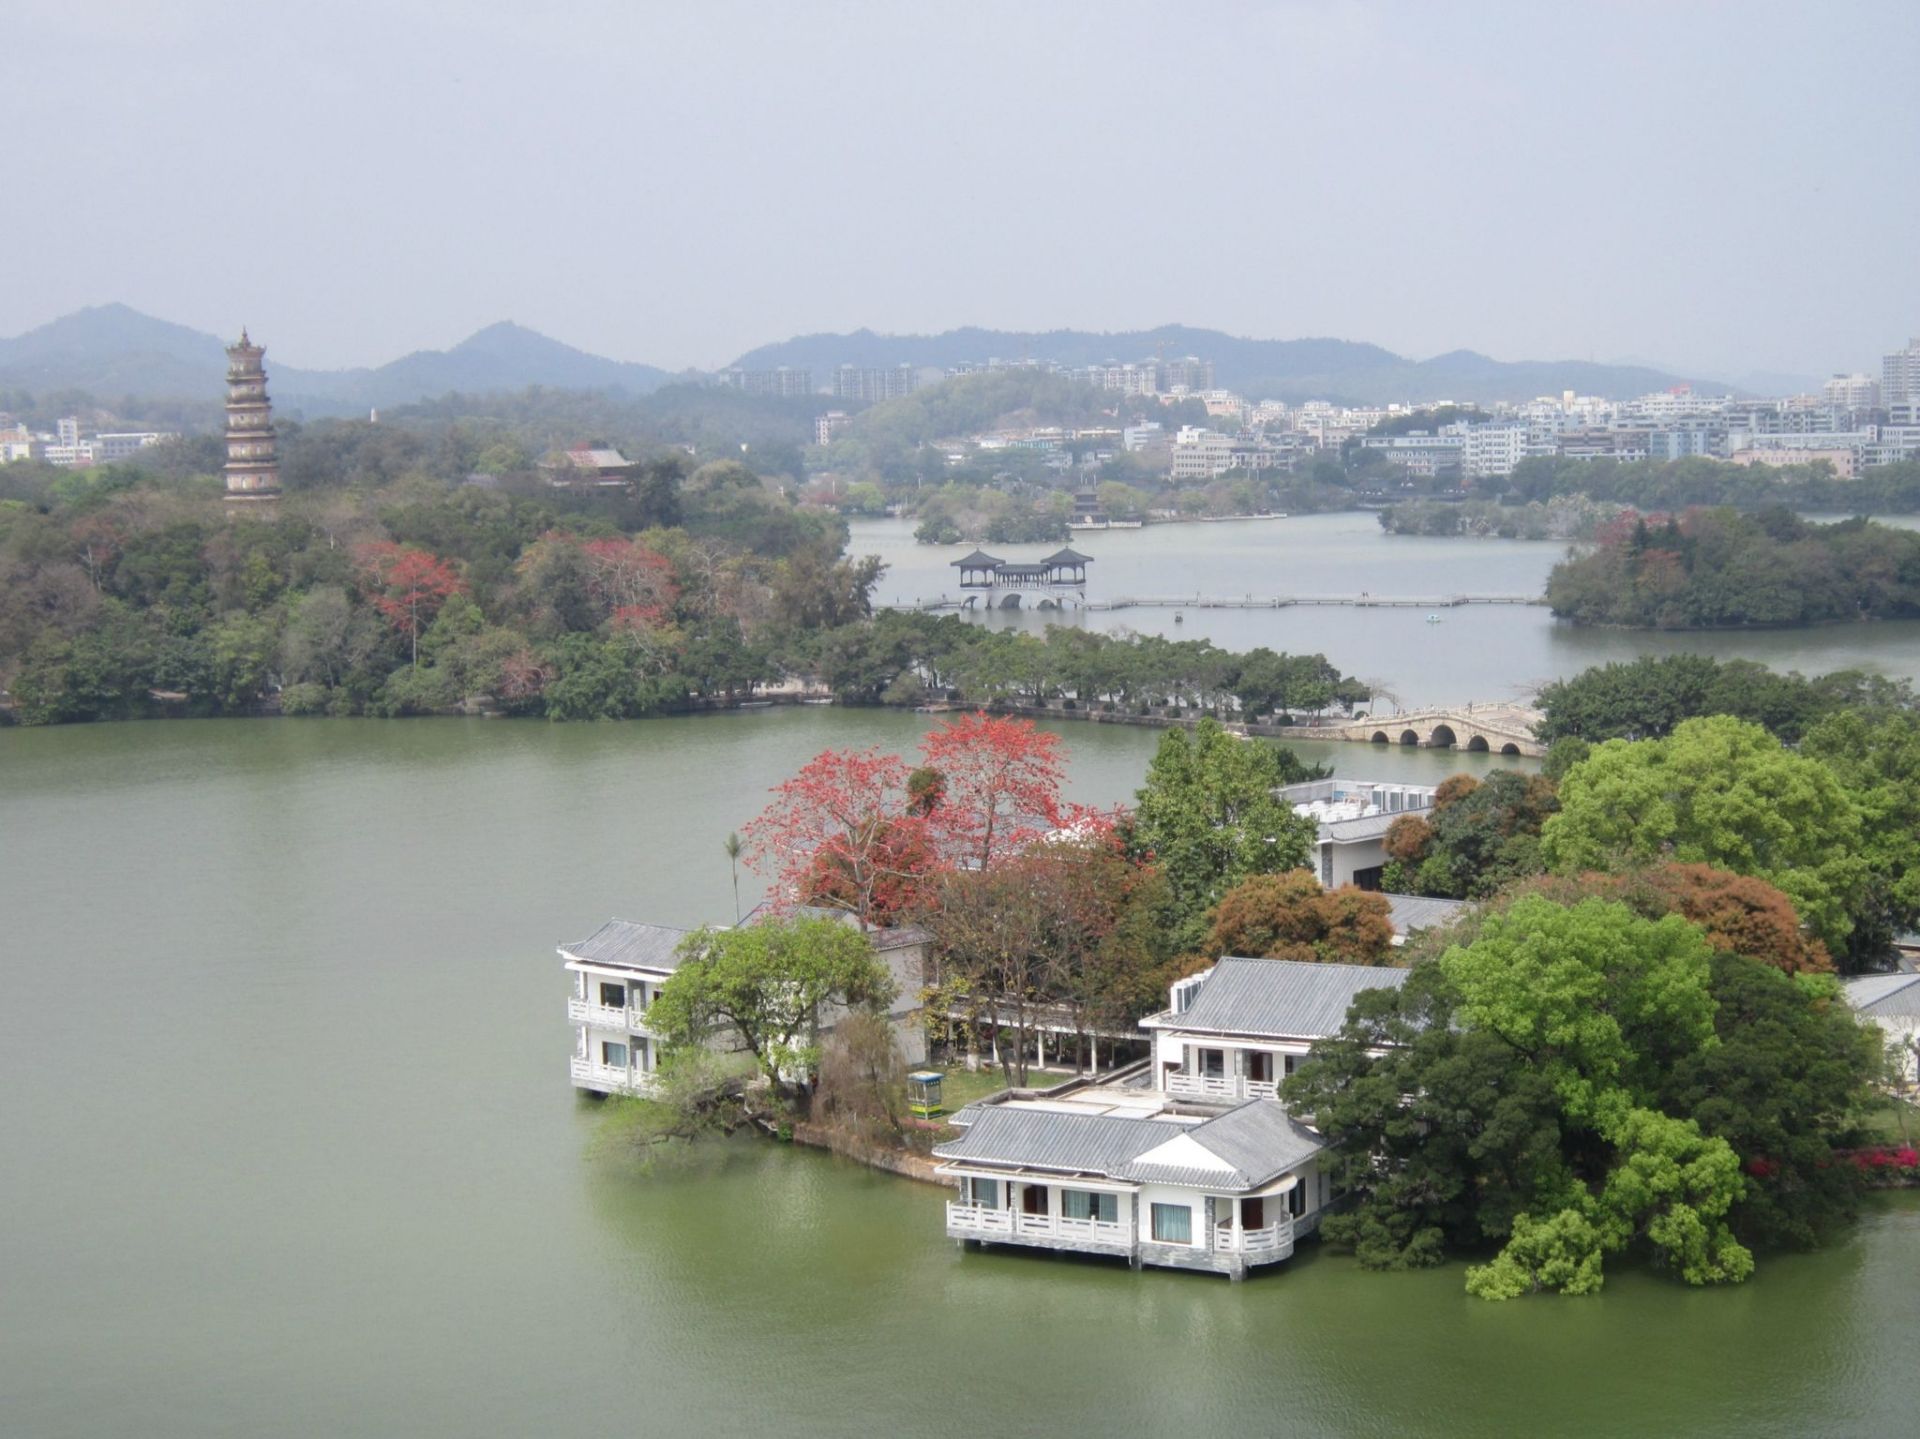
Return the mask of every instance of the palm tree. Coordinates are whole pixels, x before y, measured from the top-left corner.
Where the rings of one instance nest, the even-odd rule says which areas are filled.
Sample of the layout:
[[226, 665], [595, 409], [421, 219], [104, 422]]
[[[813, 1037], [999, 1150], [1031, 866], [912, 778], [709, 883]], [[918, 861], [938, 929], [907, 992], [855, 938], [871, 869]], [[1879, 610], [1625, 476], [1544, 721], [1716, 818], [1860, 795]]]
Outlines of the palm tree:
[[740, 908], [738, 882], [738, 861], [743, 849], [742, 841], [736, 832], [730, 832], [723, 842], [723, 849], [730, 862], [736, 913], [736, 924], [740, 918]]

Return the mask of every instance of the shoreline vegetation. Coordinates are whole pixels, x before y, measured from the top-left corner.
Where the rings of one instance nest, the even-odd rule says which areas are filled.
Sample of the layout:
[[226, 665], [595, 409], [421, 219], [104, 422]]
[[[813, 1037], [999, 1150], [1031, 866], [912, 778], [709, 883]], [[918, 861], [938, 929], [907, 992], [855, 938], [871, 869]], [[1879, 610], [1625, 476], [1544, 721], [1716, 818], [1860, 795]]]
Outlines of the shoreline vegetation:
[[[757, 1130], [922, 1180], [941, 1129], [912, 1115], [894, 1027], [898, 990], [858, 937], [866, 926], [912, 925], [932, 954], [918, 1021], [946, 1064], [993, 1049], [1001, 1089], [1028, 1091], [1036, 1011], [1075, 1015], [1074, 1034], [1124, 1031], [1164, 1004], [1167, 984], [1228, 956], [1405, 968], [1404, 985], [1366, 990], [1280, 1087], [1284, 1102], [1314, 1116], [1341, 1205], [1324, 1219], [1322, 1238], [1369, 1268], [1398, 1270], [1467, 1259], [1466, 1292], [1488, 1299], [1597, 1292], [1619, 1258], [1644, 1260], [1690, 1286], [1743, 1283], [1767, 1253], [1819, 1247], [1846, 1230], [1870, 1190], [1914, 1181], [1908, 1109], [1890, 1096], [1883, 1036], [1848, 1009], [1836, 976], [1881, 964], [1891, 930], [1920, 916], [1920, 880], [1907, 842], [1920, 818], [1920, 721], [1910, 695], [1795, 679], [1803, 711], [1773, 705], [1750, 668], [1618, 666], [1553, 694], [1564, 735], [1544, 774], [1449, 778], [1430, 809], [1401, 817], [1387, 839], [1394, 863], [1480, 900], [1448, 926], [1395, 949], [1386, 899], [1350, 887], [1325, 891], [1307, 865], [1318, 826], [1274, 798], [1285, 751], [1233, 742], [1213, 720], [1165, 735], [1131, 807], [1082, 812], [1061, 802], [1061, 741], [1023, 720], [964, 716], [922, 738], [920, 764], [878, 751], [826, 751], [804, 765], [746, 828], [750, 860], [788, 900], [755, 927], [692, 934], [654, 1006], [663, 1040], [664, 1099], [630, 1109], [634, 1145], [698, 1137], [708, 1046], [738, 1031], [759, 1071], [711, 1107], [723, 1132], [748, 1111]], [[1665, 688], [1670, 700], [1658, 734], [1617, 735], [1636, 690]], [[808, 989], [848, 1012], [828, 1030], [791, 1000]], [[1797, 743], [1722, 708], [1767, 708]]]
[[[531, 476], [521, 483], [449, 486], [418, 475], [378, 486], [290, 489], [271, 519], [228, 514], [216, 478], [168, 478], [134, 466], [48, 476], [0, 505], [0, 715], [28, 725], [174, 715], [411, 715], [488, 712], [566, 720], [626, 718], [773, 702], [767, 691], [858, 704], [1056, 705], [1066, 714], [1177, 720], [1202, 712], [1248, 720], [1352, 708], [1371, 690], [1318, 655], [1222, 651], [1208, 642], [1054, 629], [1042, 636], [988, 630], [955, 617], [874, 611], [870, 596], [885, 567], [877, 558], [847, 559], [845, 522], [831, 512], [803, 506], [734, 460], [696, 466], [673, 454], [642, 466], [631, 491], [570, 492]], [[292, 470], [317, 463], [292, 446]]]
[[1677, 516], [1623, 511], [1596, 529], [1591, 547], [1576, 550], [1550, 571], [1545, 594], [1554, 615], [1580, 625], [1636, 629], [1691, 630], [1809, 627], [1833, 622], [1920, 617], [1920, 534], [1857, 518], [1822, 525], [1778, 507], [1748, 513], [1725, 507], [1689, 510]]

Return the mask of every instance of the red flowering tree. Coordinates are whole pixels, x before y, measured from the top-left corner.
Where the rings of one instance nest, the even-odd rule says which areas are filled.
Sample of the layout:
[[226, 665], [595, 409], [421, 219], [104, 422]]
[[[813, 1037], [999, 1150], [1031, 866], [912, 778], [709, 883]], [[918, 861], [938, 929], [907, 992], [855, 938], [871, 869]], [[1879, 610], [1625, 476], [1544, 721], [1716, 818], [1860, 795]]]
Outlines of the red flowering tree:
[[680, 593], [670, 560], [638, 539], [604, 538], [586, 541], [582, 548], [588, 571], [590, 589], [619, 626], [657, 628], [665, 623]]
[[422, 550], [403, 547], [390, 541], [362, 545], [357, 553], [363, 576], [363, 586], [370, 601], [395, 628], [409, 637], [411, 661], [417, 668], [418, 640], [421, 628], [432, 620], [446, 599], [466, 588], [457, 571], [450, 563]]
[[926, 767], [939, 775], [939, 797], [926, 818], [939, 850], [948, 862], [983, 869], [1018, 853], [1064, 824], [1060, 793], [1065, 769], [1057, 736], [1024, 719], [972, 714], [951, 722], [925, 736], [922, 747]]
[[864, 927], [883, 922], [906, 907], [933, 863], [933, 851], [926, 841], [925, 820], [908, 812], [908, 768], [901, 757], [872, 749], [857, 751], [824, 751], [774, 790], [774, 802], [744, 830], [749, 863], [775, 881], [774, 904], [816, 903], [854, 914]]

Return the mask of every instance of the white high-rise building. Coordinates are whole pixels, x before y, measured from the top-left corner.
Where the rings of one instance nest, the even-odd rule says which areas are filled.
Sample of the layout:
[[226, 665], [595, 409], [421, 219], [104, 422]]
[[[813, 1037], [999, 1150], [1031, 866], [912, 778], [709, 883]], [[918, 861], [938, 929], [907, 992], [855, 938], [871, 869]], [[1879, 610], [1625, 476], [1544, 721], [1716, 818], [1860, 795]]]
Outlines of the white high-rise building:
[[1884, 357], [1881, 386], [1881, 402], [1888, 405], [1920, 399], [1920, 338], [1911, 339], [1907, 347], [1889, 354]]

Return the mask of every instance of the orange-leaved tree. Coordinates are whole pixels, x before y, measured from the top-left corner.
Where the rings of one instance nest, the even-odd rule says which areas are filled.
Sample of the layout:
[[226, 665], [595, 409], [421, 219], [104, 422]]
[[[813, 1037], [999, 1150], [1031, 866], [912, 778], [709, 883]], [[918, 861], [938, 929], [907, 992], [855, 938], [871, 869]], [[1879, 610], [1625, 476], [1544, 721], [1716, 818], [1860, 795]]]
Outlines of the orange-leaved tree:
[[1362, 891], [1351, 885], [1325, 891], [1310, 871], [1297, 869], [1274, 874], [1249, 876], [1224, 893], [1212, 912], [1207, 948], [1210, 957], [1227, 955], [1379, 965], [1389, 956], [1393, 936], [1389, 902], [1381, 895]]

